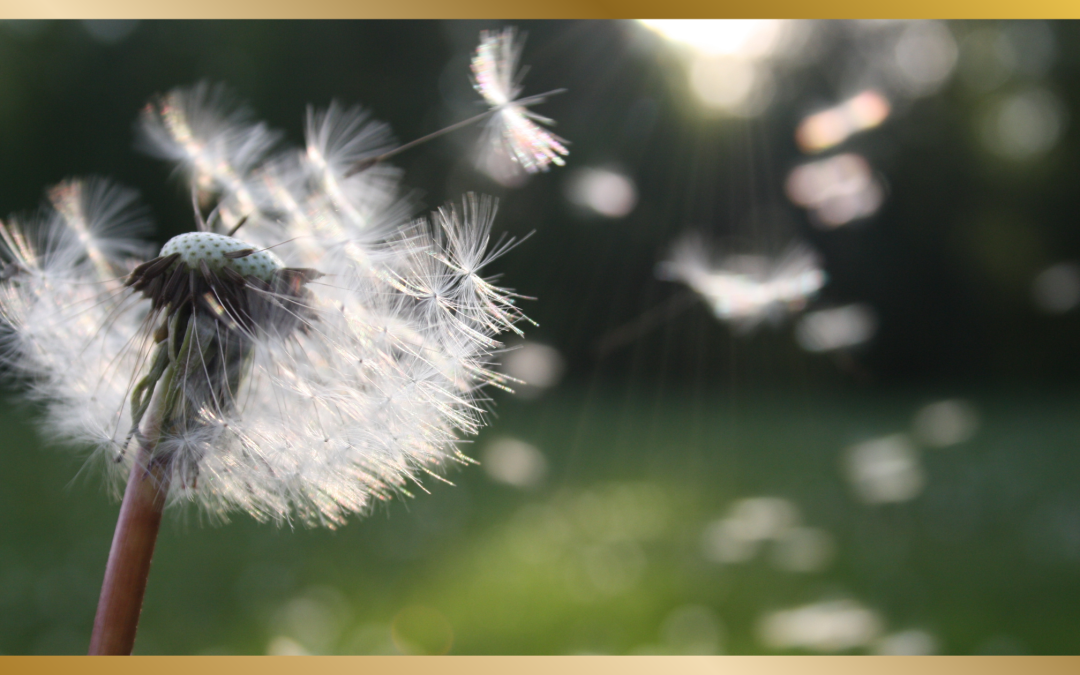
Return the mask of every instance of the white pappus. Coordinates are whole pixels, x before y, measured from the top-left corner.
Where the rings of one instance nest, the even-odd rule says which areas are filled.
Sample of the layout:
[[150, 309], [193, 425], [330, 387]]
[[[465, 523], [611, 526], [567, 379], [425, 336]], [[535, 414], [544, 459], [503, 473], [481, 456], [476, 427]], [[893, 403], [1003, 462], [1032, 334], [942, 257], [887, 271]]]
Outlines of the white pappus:
[[350, 175], [351, 166], [392, 146], [388, 128], [336, 103], [323, 111], [308, 110], [306, 149], [279, 148], [279, 136], [253, 118], [220, 87], [198, 85], [169, 92], [145, 108], [140, 123], [143, 148], [176, 164], [191, 186], [198, 231], [171, 239], [155, 257], [144, 239], [149, 226], [132, 193], [100, 179], [72, 180], [54, 188], [40, 216], [0, 222], [0, 355], [6, 368], [26, 381], [31, 397], [45, 405], [45, 428], [64, 440], [97, 447], [96, 457], [117, 485], [127, 476], [138, 447], [148, 448], [168, 472], [170, 501], [193, 501], [217, 516], [240, 510], [262, 520], [334, 526], [453, 462], [471, 462], [457, 446], [484, 425], [483, 386], [508, 384], [489, 367], [501, 333], [524, 319], [515, 294], [484, 279], [483, 267], [514, 242], [510, 239], [488, 250], [496, 202], [472, 194], [424, 219], [409, 222], [409, 207], [397, 194], [398, 171], [382, 163]]
[[504, 155], [527, 173], [547, 171], [551, 163], [562, 167], [565, 163], [563, 157], [569, 154], [565, 140], [539, 126], [537, 122], [548, 125], [554, 124], [553, 120], [528, 110], [529, 106], [544, 102], [548, 96], [564, 91], [560, 90], [525, 98], [518, 98], [522, 90], [521, 82], [526, 70], [517, 70], [523, 41], [519, 41], [515, 30], [509, 27], [499, 31], [482, 31], [480, 44], [475, 51], [471, 64], [475, 88], [490, 107], [493, 115], [488, 127], [488, 150], [495, 156], [486, 156], [485, 161], [489, 163]]
[[758, 255], [729, 255], [721, 259], [697, 236], [687, 236], [678, 241], [673, 248], [670, 259], [659, 264], [657, 274], [660, 278], [685, 284], [705, 301], [718, 319], [730, 323], [740, 332], [750, 331], [766, 320], [779, 321], [788, 314], [802, 310], [824, 285], [827, 279], [815, 251], [803, 244], [792, 244], [777, 258]]

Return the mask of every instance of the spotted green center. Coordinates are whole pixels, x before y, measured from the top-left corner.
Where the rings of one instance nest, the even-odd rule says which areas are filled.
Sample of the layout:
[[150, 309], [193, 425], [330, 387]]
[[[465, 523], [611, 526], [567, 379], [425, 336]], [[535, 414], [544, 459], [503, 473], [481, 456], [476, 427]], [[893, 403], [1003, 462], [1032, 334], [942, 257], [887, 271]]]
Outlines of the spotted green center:
[[244, 276], [253, 276], [269, 283], [275, 271], [282, 270], [286, 266], [274, 253], [264, 250], [257, 250], [246, 256], [233, 258], [225, 254], [254, 249], [251, 245], [237, 239], [218, 234], [205, 232], [193, 232], [177, 236], [169, 240], [163, 247], [159, 255], [164, 258], [175, 253], [180, 255], [180, 261], [190, 269], [198, 269], [199, 261], [205, 261], [208, 267], [215, 272], [226, 266]]

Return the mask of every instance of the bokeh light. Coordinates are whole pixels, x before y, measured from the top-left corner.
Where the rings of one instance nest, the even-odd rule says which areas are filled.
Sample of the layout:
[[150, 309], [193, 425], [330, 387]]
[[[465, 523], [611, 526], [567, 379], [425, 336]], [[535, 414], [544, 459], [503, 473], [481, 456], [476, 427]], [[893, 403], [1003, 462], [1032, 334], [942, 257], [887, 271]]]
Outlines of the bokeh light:
[[1037, 308], [1047, 313], [1058, 314], [1071, 310], [1080, 304], [1080, 265], [1070, 262], [1054, 264], [1041, 271], [1032, 282], [1032, 297]]
[[881, 655], [931, 655], [938, 652], [938, 641], [932, 634], [924, 630], [916, 629], [910, 629], [882, 636], [874, 646], [874, 653]]
[[327, 587], [314, 587], [285, 602], [271, 617], [272, 632], [276, 634], [268, 644], [267, 655], [305, 654], [321, 654], [332, 653], [333, 648], [350, 618], [350, 611], [347, 602], [338, 590]]
[[796, 339], [801, 347], [810, 352], [824, 352], [854, 347], [868, 342], [874, 335], [878, 327], [878, 321], [871, 307], [864, 304], [853, 304], [840, 307], [818, 310], [804, 314], [800, 319], [796, 327]]
[[747, 59], [760, 59], [772, 54], [784, 44], [786, 25], [782, 20], [679, 20], [641, 20], [642, 24], [675, 42], [687, 45], [698, 53], [709, 55], [741, 57]]
[[883, 630], [883, 622], [878, 613], [853, 600], [831, 600], [779, 611], [766, 615], [761, 621], [759, 630], [761, 642], [775, 649], [803, 649], [818, 652], [843, 652], [872, 643]]
[[791, 171], [784, 187], [790, 201], [811, 211], [814, 223], [824, 228], [835, 228], [874, 214], [881, 206], [884, 199], [884, 191], [865, 158], [853, 153], [846, 153], [798, 166]]
[[978, 430], [980, 422], [978, 412], [973, 404], [964, 400], [950, 399], [929, 404], [919, 409], [913, 419], [913, 435], [922, 445], [940, 448], [952, 446], [970, 440]]
[[593, 168], [586, 168], [573, 171], [567, 177], [565, 190], [567, 198], [574, 204], [595, 214], [607, 218], [616, 219], [625, 217], [632, 212], [637, 202], [637, 191], [633, 180], [626, 174], [609, 169]]
[[502, 370], [508, 375], [518, 381], [513, 387], [519, 395], [527, 399], [535, 398], [548, 389], [558, 384], [565, 370], [565, 361], [559, 351], [552, 346], [530, 341], [526, 341], [517, 345], [505, 354], [502, 359]]
[[895, 46], [895, 64], [903, 87], [911, 96], [925, 96], [937, 91], [953, 73], [958, 59], [958, 47], [949, 29], [943, 22], [927, 21], [915, 21], [908, 24], [903, 30]]
[[486, 472], [493, 480], [521, 488], [532, 488], [538, 486], [543, 480], [547, 472], [547, 463], [543, 454], [538, 448], [521, 440], [510, 438], [499, 438], [486, 443], [481, 456], [481, 462]]
[[898, 434], [874, 439], [849, 447], [844, 454], [844, 469], [857, 497], [868, 504], [876, 504], [902, 502], [913, 499], [923, 491], [926, 478], [917, 450], [906, 435]]
[[887, 99], [877, 91], [867, 90], [831, 108], [813, 114], [803, 119], [796, 129], [796, 140], [802, 150], [809, 152], [819, 152], [842, 143], [855, 133], [876, 127], [886, 119], [890, 112], [890, 105]]
[[984, 114], [980, 128], [981, 138], [985, 146], [993, 153], [1005, 159], [1020, 162], [1030, 161], [1047, 153], [1057, 144], [1067, 125], [1067, 115], [1059, 97], [1047, 88], [1038, 87], [1009, 94], [992, 104]]
[[705, 108], [743, 117], [760, 115], [771, 104], [775, 91], [772, 62], [807, 39], [811, 24], [777, 20], [744, 20], [641, 20], [642, 24], [672, 42], [687, 49], [685, 57], [690, 88]]
[[775, 91], [770, 72], [766, 67], [755, 62], [726, 56], [701, 55], [694, 58], [689, 70], [689, 81], [693, 91], [705, 106], [745, 117], [750, 117], [760, 114], [771, 102]]

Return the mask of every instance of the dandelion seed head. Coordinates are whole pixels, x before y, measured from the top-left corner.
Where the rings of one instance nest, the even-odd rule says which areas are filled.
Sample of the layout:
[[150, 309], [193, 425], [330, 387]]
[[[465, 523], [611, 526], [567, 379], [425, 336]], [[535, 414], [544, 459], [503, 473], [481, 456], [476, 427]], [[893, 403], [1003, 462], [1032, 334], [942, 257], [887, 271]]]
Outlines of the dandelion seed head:
[[44, 426], [60, 440], [97, 449], [92, 458], [118, 487], [135, 461], [131, 449], [154, 437], [153, 458], [166, 468], [172, 503], [193, 503], [218, 518], [238, 511], [262, 520], [332, 527], [443, 472], [447, 464], [469, 462], [458, 445], [486, 425], [485, 386], [505, 387], [509, 379], [492, 370], [500, 335], [526, 320], [515, 293], [483, 277], [486, 266], [514, 241], [490, 242], [496, 201], [472, 195], [418, 220], [398, 195], [396, 170], [386, 166], [347, 176], [350, 164], [388, 144], [388, 130], [356, 109], [337, 104], [309, 114], [305, 149], [277, 147], [278, 134], [255, 120], [220, 87], [203, 84], [171, 91], [146, 108], [141, 119], [144, 148], [181, 168], [192, 186], [200, 231], [173, 237], [155, 256], [144, 239], [147, 229], [131, 192], [100, 180], [70, 180], [52, 189], [40, 215], [0, 222], [0, 363], [25, 382], [29, 396], [44, 406]]

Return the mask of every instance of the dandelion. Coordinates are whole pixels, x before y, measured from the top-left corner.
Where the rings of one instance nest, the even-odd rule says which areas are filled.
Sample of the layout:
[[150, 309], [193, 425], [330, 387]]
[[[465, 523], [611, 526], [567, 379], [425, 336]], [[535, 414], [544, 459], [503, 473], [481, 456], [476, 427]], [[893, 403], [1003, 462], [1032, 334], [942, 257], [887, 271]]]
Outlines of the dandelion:
[[484, 31], [471, 63], [475, 88], [489, 106], [493, 115], [488, 127], [489, 146], [496, 157], [503, 153], [527, 173], [547, 171], [550, 164], [563, 166], [565, 162], [562, 158], [570, 153], [564, 145], [565, 140], [540, 127], [537, 122], [552, 126], [553, 120], [530, 111], [527, 107], [544, 102], [555, 91], [523, 99], [518, 98], [522, 90], [521, 83], [525, 70], [517, 69], [522, 47], [513, 28], [505, 28], [500, 32]]
[[333, 527], [441, 471], [449, 462], [471, 462], [459, 449], [460, 438], [474, 434], [485, 424], [483, 387], [509, 384], [490, 365], [501, 331], [520, 331], [519, 296], [483, 277], [485, 266], [515, 243], [511, 239], [489, 246], [497, 203], [472, 194], [424, 219], [407, 222], [408, 205], [397, 196], [396, 171], [383, 165], [356, 174], [350, 167], [392, 145], [387, 128], [340, 104], [308, 112], [305, 149], [279, 148], [279, 135], [258, 122], [221, 87], [198, 85], [172, 91], [146, 106], [139, 121], [143, 148], [176, 164], [190, 185], [196, 231], [174, 237], [152, 256], [146, 218], [131, 192], [100, 179], [72, 180], [53, 188], [40, 215], [0, 223], [0, 317], [3, 323], [1, 359], [45, 408], [45, 426], [60, 439], [96, 448], [92, 458], [118, 488], [128, 476], [91, 644], [91, 653], [130, 653], [161, 513], [166, 504], [191, 503], [218, 519], [239, 511], [262, 521]]
[[788, 313], [801, 310], [824, 285], [826, 277], [813, 250], [804, 245], [793, 244], [780, 256], [774, 259], [763, 256], [729, 256], [715, 263], [714, 256], [698, 237], [687, 237], [676, 243], [670, 260], [659, 264], [658, 275], [662, 278], [683, 283], [704, 299], [718, 319], [732, 324], [740, 331], [751, 330], [765, 320], [778, 320]]

